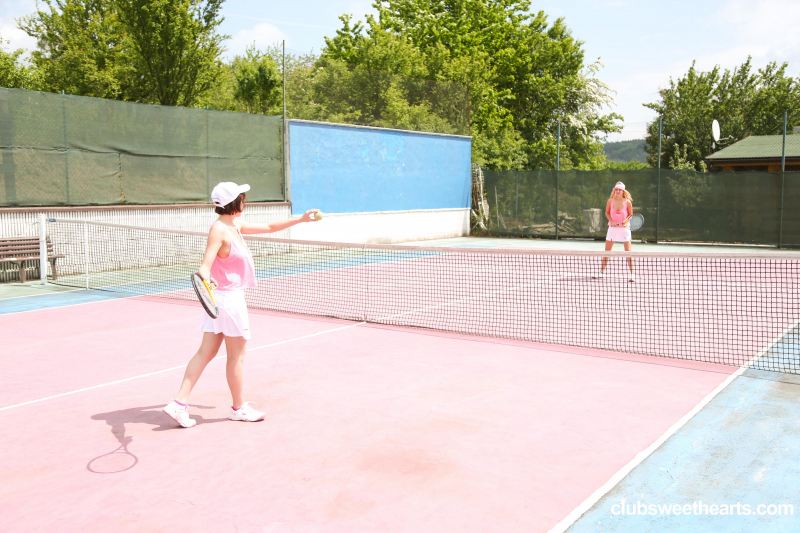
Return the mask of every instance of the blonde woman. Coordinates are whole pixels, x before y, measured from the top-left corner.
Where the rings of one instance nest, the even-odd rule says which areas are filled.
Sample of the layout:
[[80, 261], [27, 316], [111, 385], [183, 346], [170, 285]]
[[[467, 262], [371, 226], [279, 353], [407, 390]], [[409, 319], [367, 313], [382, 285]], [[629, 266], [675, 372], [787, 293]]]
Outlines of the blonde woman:
[[[624, 247], [625, 251], [631, 251], [631, 231], [627, 220], [633, 213], [632, 198], [622, 181], [616, 183], [605, 209], [605, 215], [608, 220], [608, 228], [605, 245], [605, 250], [610, 252], [615, 242], [622, 242]], [[603, 256], [600, 272], [592, 277], [597, 278], [604, 277], [609, 258]], [[629, 281], [634, 282], [635, 278], [632, 258], [628, 257], [627, 260], [630, 273]]]

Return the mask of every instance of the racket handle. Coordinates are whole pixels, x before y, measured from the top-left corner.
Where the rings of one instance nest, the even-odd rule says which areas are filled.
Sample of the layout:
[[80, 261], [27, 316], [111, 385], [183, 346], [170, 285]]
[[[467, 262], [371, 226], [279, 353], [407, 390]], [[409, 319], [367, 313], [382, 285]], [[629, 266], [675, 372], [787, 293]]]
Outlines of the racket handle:
[[205, 286], [208, 291], [210, 296], [213, 303], [216, 304], [215, 298], [213, 292], [213, 290], [207, 280], [203, 279], [203, 282]]

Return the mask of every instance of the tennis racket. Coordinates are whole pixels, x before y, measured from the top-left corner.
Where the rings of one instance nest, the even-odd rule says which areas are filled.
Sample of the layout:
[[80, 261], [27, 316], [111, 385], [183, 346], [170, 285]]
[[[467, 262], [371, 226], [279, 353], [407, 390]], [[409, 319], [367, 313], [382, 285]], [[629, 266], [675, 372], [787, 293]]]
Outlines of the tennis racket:
[[203, 279], [198, 273], [194, 273], [191, 277], [192, 285], [201, 304], [212, 319], [215, 319], [220, 315], [213, 295], [213, 290], [208, 281]]
[[629, 228], [632, 232], [640, 229], [643, 227], [644, 219], [643, 215], [639, 214], [635, 214], [628, 217], [624, 222], [628, 224]]

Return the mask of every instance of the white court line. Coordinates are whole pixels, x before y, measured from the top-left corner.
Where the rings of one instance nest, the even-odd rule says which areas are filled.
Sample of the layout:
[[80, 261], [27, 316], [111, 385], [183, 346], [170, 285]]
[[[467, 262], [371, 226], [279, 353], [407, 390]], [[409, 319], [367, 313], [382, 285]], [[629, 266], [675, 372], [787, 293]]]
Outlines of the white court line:
[[732, 382], [739, 377], [784, 337], [788, 333], [800, 324], [800, 320], [797, 320], [776, 337], [750, 361], [743, 365], [727, 378], [693, 408], [690, 412], [685, 415], [671, 427], [653, 443], [634, 457], [631, 461], [614, 474], [611, 478], [551, 529], [548, 533], [564, 533], [629, 474], [634, 469], [651, 455], [707, 405]]
[[[119, 294], [108, 291], [103, 293], [111, 295], [109, 298], [107, 298], [85, 302], [81, 302], [77, 303], [58, 306], [47, 307], [18, 311], [14, 311], [7, 313], [0, 313], [0, 317], [34, 312], [45, 311], [70, 307], [107, 302], [116, 300], [120, 300], [143, 297], [143, 295], [117, 296], [113, 294]], [[86, 289], [77, 289], [77, 291], [89, 292]], [[89, 289], [89, 291], [98, 291], [98, 289]], [[53, 294], [62, 294], [60, 293], [50, 293]], [[66, 292], [74, 292], [72, 291], [63, 291]], [[0, 300], [0, 305], [3, 300]]]
[[[46, 397], [7, 406], [0, 407], [0, 411], [8, 410], [29, 405], [101, 388], [113, 385], [131, 381], [184, 368], [189, 364], [180, 365], [148, 373], [79, 389]], [[293, 342], [321, 335], [359, 326], [367, 322], [359, 322], [354, 324], [314, 333], [253, 348], [246, 350], [248, 352], [276, 346]], [[211, 360], [221, 359], [227, 356], [219, 355]]]
[[24, 298], [28, 298], [49, 295], [69, 293], [84, 290], [86, 289], [82, 289], [75, 288], [61, 291], [57, 291], [45, 292], [37, 294], [24, 295], [15, 297], [1, 298], [0, 303], [4, 302], [4, 301], [17, 299]]

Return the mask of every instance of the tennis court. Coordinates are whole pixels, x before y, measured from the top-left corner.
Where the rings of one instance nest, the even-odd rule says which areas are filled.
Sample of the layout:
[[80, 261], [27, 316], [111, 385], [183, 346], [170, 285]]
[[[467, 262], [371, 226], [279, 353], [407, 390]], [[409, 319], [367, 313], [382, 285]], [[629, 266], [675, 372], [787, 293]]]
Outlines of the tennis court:
[[[52, 293], [29, 286], [0, 298], [0, 328], [4, 332], [7, 362], [0, 389], [1, 446], [5, 455], [0, 511], [9, 530], [218, 531], [564, 531], [656, 531], [721, 526], [710, 517], [616, 516], [611, 507], [621, 498], [672, 497], [676, 504], [708, 499], [727, 504], [732, 491], [754, 503], [788, 503], [800, 497], [800, 487], [785, 472], [800, 432], [785, 421], [798, 398], [796, 325], [800, 314], [796, 255], [746, 252], [639, 254], [636, 284], [627, 283], [624, 258], [614, 256], [606, 278], [592, 279], [601, 255], [564, 246], [552, 254], [530, 248], [529, 241], [452, 241], [419, 247], [313, 244], [262, 238], [251, 239], [260, 286], [248, 294], [253, 338], [248, 344], [246, 397], [267, 413], [264, 422], [240, 425], [226, 419], [229, 402], [222, 357], [211, 364], [192, 395], [189, 411], [199, 424], [189, 431], [178, 427], [160, 411], [175, 392], [187, 361], [196, 348], [201, 308], [191, 298], [188, 280], [204, 241], [202, 235], [109, 225], [52, 221], [47, 232], [66, 257]], [[738, 517], [738, 527], [791, 531], [796, 517]], [[632, 319], [630, 336], [614, 335], [615, 314]]]

